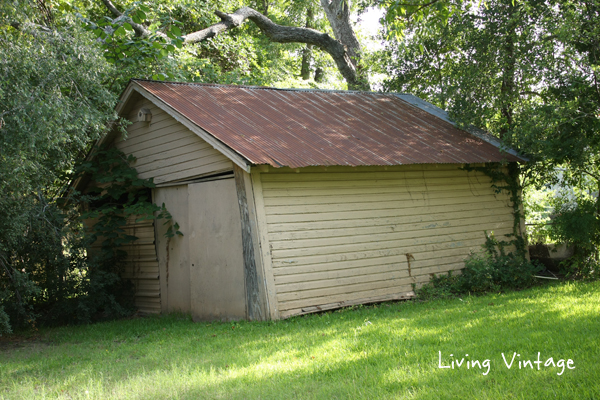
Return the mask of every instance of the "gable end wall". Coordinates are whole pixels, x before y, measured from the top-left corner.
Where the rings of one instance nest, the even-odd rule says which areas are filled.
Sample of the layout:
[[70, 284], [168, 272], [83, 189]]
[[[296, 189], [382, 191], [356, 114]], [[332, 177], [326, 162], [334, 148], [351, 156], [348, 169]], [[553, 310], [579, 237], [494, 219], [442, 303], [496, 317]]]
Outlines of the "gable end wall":
[[[230, 160], [183, 125], [149, 101], [143, 98], [134, 102], [126, 118], [133, 123], [127, 128], [128, 138], [118, 138], [114, 141], [114, 145], [126, 154], [133, 154], [137, 159], [134, 166], [138, 172], [138, 176], [143, 179], [154, 178], [154, 183], [158, 184], [184, 180], [225, 171], [231, 171], [234, 167]], [[141, 107], [150, 109], [152, 113], [151, 122], [137, 122], [137, 114]]]

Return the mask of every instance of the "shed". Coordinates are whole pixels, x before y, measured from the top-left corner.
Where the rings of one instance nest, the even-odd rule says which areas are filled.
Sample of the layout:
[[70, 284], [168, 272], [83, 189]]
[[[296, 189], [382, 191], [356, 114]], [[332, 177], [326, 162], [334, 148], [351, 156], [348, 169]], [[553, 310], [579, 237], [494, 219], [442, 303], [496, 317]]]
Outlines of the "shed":
[[488, 176], [461, 168], [466, 164], [524, 161], [512, 151], [502, 151], [495, 142], [456, 128], [443, 111], [411, 95], [346, 91], [303, 90], [131, 80], [116, 111], [131, 121], [126, 138], [114, 132], [101, 140], [137, 158], [135, 165], [140, 178], [154, 178], [153, 202], [166, 205], [185, 236], [167, 239], [161, 226], [146, 223], [127, 227], [141, 238], [129, 248], [130, 276], [137, 286], [137, 306], [145, 312], [190, 312], [196, 320], [275, 319], [356, 304], [413, 297], [413, 287], [427, 282], [431, 275], [462, 269], [465, 257], [484, 243], [484, 231], [494, 231], [497, 236], [511, 233], [514, 219], [508, 193], [495, 193]]

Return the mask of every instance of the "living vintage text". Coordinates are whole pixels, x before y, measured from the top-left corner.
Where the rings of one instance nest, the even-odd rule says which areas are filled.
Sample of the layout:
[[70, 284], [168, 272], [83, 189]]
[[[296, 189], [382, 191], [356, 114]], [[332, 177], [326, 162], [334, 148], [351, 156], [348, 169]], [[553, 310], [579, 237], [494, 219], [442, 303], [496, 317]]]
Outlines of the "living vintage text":
[[[537, 353], [537, 359], [529, 359], [527, 360], [521, 359], [521, 355], [514, 351], [512, 355], [501, 353], [502, 363], [499, 364], [504, 366], [508, 369], [535, 369], [539, 370], [549, 368], [556, 368], [559, 376], [565, 372], [565, 369], [575, 369], [574, 361], [571, 359], [558, 359], [555, 361], [554, 357], [542, 358], [540, 352]], [[468, 353], [460, 358], [456, 357], [452, 354], [449, 355], [450, 361], [444, 361], [442, 359], [442, 352], [439, 350], [438, 368], [443, 369], [477, 369], [481, 370], [483, 375], [488, 375], [492, 365], [492, 360], [486, 359], [482, 361], [474, 359], [470, 359]], [[444, 357], [445, 360], [448, 358]]]

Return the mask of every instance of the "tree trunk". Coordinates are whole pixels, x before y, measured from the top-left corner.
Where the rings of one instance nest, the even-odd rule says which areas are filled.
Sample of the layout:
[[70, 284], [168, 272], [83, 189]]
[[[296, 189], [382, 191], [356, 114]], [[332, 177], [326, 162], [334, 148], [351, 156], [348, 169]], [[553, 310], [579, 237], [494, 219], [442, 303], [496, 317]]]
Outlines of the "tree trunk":
[[[311, 58], [312, 49], [312, 45], [307, 44], [302, 53], [302, 57], [301, 70], [300, 74], [303, 80], [307, 80], [310, 79], [310, 65], [312, 57]], [[312, 7], [308, 7], [307, 9], [306, 24], [305, 28], [313, 28], [314, 16]]]
[[350, 61], [356, 72], [356, 79], [352, 82], [348, 81], [349, 88], [356, 90], [370, 91], [370, 86], [366, 75], [360, 63], [361, 59], [361, 47], [355, 34], [350, 18], [350, 0], [321, 0], [320, 2], [334, 33], [335, 38], [344, 45], [350, 59]]
[[516, 85], [515, 84], [515, 68], [516, 64], [515, 55], [515, 38], [517, 26], [515, 14], [516, 14], [518, 5], [513, 4], [508, 5], [509, 9], [508, 14], [509, 20], [508, 27], [506, 32], [504, 50], [504, 58], [502, 68], [501, 101], [501, 113], [505, 120], [505, 124], [500, 130], [500, 138], [503, 140], [513, 124], [514, 98]]

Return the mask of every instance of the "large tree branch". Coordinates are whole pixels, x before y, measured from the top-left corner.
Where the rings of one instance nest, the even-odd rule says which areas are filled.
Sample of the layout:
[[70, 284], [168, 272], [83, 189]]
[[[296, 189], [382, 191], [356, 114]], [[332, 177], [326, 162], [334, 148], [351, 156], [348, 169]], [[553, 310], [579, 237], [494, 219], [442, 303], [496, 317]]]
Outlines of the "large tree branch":
[[[194, 44], [216, 36], [226, 31], [240, 26], [249, 18], [271, 41], [279, 43], [303, 43], [316, 46], [331, 55], [338, 69], [347, 82], [350, 89], [370, 90], [368, 83], [358, 78], [355, 64], [349, 55], [347, 47], [338, 40], [333, 39], [327, 34], [308, 28], [284, 26], [276, 24], [261, 13], [249, 7], [243, 7], [230, 14], [219, 11], [214, 12], [222, 20], [207, 28], [183, 36], [185, 44]], [[139, 36], [146, 36], [151, 33], [142, 25], [129, 22]], [[109, 0], [102, 0], [106, 7], [117, 17], [123, 16]]]
[[356, 68], [349, 55], [346, 47], [339, 41], [332, 38], [327, 34], [308, 28], [294, 27], [278, 25], [259, 12], [249, 7], [242, 7], [230, 15], [216, 10], [215, 14], [221, 18], [221, 22], [199, 31], [184, 36], [185, 43], [196, 43], [215, 36], [225, 31], [239, 26], [247, 19], [251, 20], [271, 41], [279, 43], [303, 43], [316, 46], [331, 55], [339, 70], [351, 89], [370, 90], [368, 85], [358, 79]]

